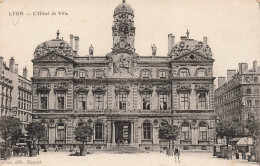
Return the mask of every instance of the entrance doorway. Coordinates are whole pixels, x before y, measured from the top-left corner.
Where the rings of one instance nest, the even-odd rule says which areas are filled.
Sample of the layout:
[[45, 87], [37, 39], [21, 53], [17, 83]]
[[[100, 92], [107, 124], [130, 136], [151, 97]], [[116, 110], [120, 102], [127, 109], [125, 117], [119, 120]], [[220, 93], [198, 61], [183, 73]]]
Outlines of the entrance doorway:
[[130, 140], [131, 136], [131, 123], [126, 121], [119, 121], [115, 122], [115, 138], [116, 144], [121, 145], [126, 145], [130, 144], [131, 138]]

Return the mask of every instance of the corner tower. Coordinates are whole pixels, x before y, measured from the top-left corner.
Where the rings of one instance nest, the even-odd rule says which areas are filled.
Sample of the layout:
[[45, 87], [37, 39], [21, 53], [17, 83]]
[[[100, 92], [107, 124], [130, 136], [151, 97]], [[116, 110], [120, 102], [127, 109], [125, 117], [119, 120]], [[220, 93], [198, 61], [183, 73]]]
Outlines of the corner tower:
[[113, 51], [119, 50], [121, 49], [130, 51], [134, 53], [135, 52], [134, 45], [135, 32], [134, 21], [134, 11], [130, 5], [125, 2], [125, 0], [123, 0], [122, 3], [117, 6], [114, 11], [114, 16], [113, 14], [114, 19], [112, 28], [113, 44]]

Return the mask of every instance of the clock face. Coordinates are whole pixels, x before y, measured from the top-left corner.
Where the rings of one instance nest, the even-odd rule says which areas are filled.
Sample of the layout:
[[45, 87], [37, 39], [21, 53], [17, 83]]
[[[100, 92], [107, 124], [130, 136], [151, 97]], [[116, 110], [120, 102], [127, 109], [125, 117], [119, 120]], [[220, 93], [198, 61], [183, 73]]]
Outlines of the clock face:
[[119, 29], [119, 33], [122, 34], [128, 34], [129, 32], [128, 27], [126, 26], [120, 26]]

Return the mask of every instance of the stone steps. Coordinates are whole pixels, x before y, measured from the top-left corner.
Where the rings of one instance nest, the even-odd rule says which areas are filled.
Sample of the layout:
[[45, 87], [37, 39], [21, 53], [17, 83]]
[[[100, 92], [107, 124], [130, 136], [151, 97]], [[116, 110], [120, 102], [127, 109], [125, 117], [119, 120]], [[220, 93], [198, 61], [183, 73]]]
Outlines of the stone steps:
[[104, 152], [113, 153], [113, 154], [128, 153], [150, 153], [146, 151], [138, 148], [136, 147], [131, 146], [127, 145], [124, 146], [116, 146], [110, 147], [104, 150]]

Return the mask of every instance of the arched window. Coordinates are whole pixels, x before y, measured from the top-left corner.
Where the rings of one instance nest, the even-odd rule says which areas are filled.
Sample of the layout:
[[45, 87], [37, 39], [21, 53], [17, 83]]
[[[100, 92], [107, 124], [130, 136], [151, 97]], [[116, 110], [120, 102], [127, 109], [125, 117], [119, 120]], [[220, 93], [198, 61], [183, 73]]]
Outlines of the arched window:
[[250, 95], [251, 93], [251, 89], [246, 89], [246, 94]]
[[96, 123], [95, 126], [95, 139], [103, 139], [103, 125], [100, 123]]
[[197, 70], [196, 75], [198, 77], [206, 77], [206, 69], [202, 68], [201, 68]]
[[181, 127], [181, 140], [189, 140], [189, 133], [190, 127], [189, 123], [185, 122], [184, 122]]
[[60, 140], [65, 140], [65, 124], [63, 123], [58, 123], [57, 126], [57, 139]]
[[86, 74], [87, 75], [85, 70], [80, 70], [79, 73], [79, 78], [86, 78]]
[[40, 69], [40, 77], [49, 77], [49, 70], [47, 69]]
[[61, 68], [59, 68], [58, 70], [57, 68], [56, 75], [58, 77], [65, 77], [66, 75], [65, 69]]
[[148, 93], [144, 93], [143, 95], [142, 93], [143, 105], [143, 110], [150, 110], [150, 94]]
[[180, 69], [178, 75], [179, 73], [179, 77], [188, 77], [189, 75], [189, 70], [185, 68], [181, 68], [183, 69]]
[[151, 137], [152, 135], [152, 128], [151, 123], [147, 122], [144, 122], [143, 125], [143, 138], [149, 140], [153, 138]]
[[208, 126], [207, 123], [203, 122], [202, 121], [199, 125], [199, 140], [207, 140], [208, 134], [207, 135], [207, 130]]

